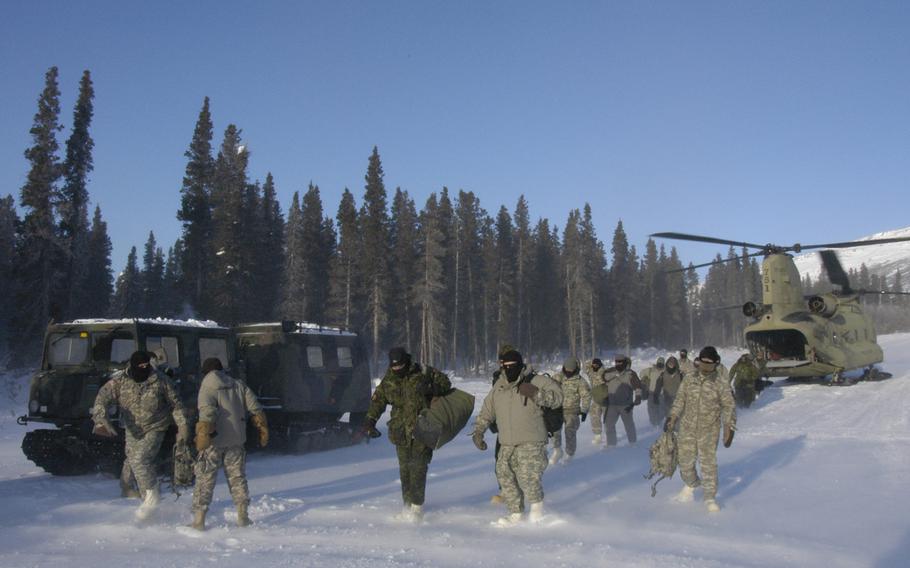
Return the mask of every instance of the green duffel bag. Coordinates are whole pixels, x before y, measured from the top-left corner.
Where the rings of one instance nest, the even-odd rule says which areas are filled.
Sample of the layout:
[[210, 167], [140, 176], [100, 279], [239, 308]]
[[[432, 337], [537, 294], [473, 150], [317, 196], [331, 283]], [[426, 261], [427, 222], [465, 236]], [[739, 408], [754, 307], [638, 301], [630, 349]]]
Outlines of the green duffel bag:
[[413, 436], [416, 440], [433, 449], [438, 449], [453, 439], [465, 426], [473, 413], [475, 400], [474, 396], [458, 389], [454, 389], [444, 396], [434, 398], [429, 408], [422, 410], [418, 416]]
[[609, 392], [608, 388], [606, 384], [598, 384], [593, 387], [591, 391], [592, 401], [602, 406], [606, 405], [608, 400]]

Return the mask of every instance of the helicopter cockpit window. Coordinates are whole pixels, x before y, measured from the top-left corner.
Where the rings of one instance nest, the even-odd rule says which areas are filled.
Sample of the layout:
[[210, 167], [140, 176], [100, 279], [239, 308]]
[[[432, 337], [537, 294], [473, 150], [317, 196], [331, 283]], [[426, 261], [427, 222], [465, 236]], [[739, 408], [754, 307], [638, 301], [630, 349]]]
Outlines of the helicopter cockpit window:
[[88, 354], [89, 338], [86, 332], [75, 333], [75, 331], [68, 334], [59, 333], [50, 335], [48, 346], [48, 363], [52, 366], [66, 366], [79, 365], [85, 363]]
[[162, 362], [167, 364], [171, 368], [175, 368], [180, 366], [180, 362], [178, 346], [178, 339], [175, 337], [152, 337], [150, 336], [146, 338], [146, 347], [149, 352], [153, 352], [159, 349], [163, 348], [166, 355], [166, 360]]
[[199, 338], [200, 366], [207, 358], [215, 357], [219, 359], [224, 367], [228, 368], [227, 344], [225, 339], [221, 338]]
[[337, 349], [337, 355], [340, 368], [353, 368], [353, 360], [352, 355], [351, 348], [347, 346], [338, 346]]

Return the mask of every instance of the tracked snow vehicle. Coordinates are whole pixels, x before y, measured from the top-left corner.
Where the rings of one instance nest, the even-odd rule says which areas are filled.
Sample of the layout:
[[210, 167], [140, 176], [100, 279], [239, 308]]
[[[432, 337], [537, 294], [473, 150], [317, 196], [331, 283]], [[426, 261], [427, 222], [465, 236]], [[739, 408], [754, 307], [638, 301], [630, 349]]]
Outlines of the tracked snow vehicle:
[[297, 453], [325, 450], [352, 444], [351, 432], [363, 422], [370, 402], [371, 386], [368, 358], [360, 338], [354, 333], [342, 329], [318, 326], [313, 324], [284, 321], [279, 323], [248, 324], [235, 327], [236, 348], [241, 373], [248, 385], [258, 396], [266, 411], [274, 445], [286, 451]]
[[[201, 362], [210, 357], [218, 357], [227, 368], [235, 360], [231, 330], [209, 322], [150, 319], [126, 319], [122, 320], [81, 320], [50, 325], [46, 333], [41, 368], [31, 379], [27, 415], [19, 417], [18, 422], [23, 425], [34, 422], [48, 424], [55, 427], [32, 430], [25, 435], [22, 445], [26, 457], [45, 470], [56, 475], [77, 475], [99, 470], [118, 474], [124, 458], [124, 433], [112, 439], [93, 436], [90, 413], [98, 390], [116, 371], [125, 367], [131, 354], [137, 350], [153, 351], [163, 349], [166, 355], [166, 365], [187, 408], [194, 414], [199, 383]], [[170, 432], [162, 448], [162, 461], [170, 454], [175, 432]]]

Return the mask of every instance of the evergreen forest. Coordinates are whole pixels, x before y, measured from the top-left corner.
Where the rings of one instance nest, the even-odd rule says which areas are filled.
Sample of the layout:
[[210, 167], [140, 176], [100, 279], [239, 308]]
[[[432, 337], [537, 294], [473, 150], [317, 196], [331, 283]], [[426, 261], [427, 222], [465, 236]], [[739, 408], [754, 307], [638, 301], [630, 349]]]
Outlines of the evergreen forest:
[[[443, 187], [418, 204], [406, 190], [387, 184], [378, 147], [367, 156], [363, 187], [345, 189], [338, 204], [324, 204], [317, 184], [296, 190], [285, 212], [271, 173], [262, 180], [248, 179], [249, 151], [236, 124], [227, 125], [217, 144], [208, 97], [203, 102], [185, 153], [186, 165], [175, 214], [183, 233], [174, 243], [160, 243], [151, 230], [146, 241], [131, 248], [122, 273], [112, 274], [111, 243], [100, 207], [89, 210], [94, 92], [90, 71], [83, 72], [69, 130], [62, 125], [57, 67], [47, 70], [25, 153], [29, 173], [17, 197], [0, 195], [0, 364], [11, 367], [36, 365], [46, 324], [88, 317], [210, 319], [225, 325], [288, 319], [350, 329], [362, 336], [377, 369], [389, 347], [402, 344], [420, 361], [468, 376], [486, 372], [502, 344], [514, 345], [536, 364], [548, 364], [570, 354], [588, 359], [647, 345], [672, 350], [684, 347], [740, 344], [746, 320], [738, 309], [718, 309], [761, 298], [759, 266], [754, 256], [730, 248], [724, 263], [714, 265], [702, 276], [679, 258], [676, 249], [648, 240], [641, 249], [628, 241], [621, 219], [608, 221], [614, 228], [607, 245], [595, 229], [608, 223], [581, 202], [560, 224], [545, 218], [532, 219], [524, 196], [512, 204], [484, 204], [473, 191]], [[906, 311], [887, 308], [903, 298], [875, 296], [866, 299], [884, 331], [907, 327]], [[850, 276], [859, 288], [902, 290], [900, 272], [889, 282], [863, 268]], [[806, 292], [825, 287], [806, 278]]]

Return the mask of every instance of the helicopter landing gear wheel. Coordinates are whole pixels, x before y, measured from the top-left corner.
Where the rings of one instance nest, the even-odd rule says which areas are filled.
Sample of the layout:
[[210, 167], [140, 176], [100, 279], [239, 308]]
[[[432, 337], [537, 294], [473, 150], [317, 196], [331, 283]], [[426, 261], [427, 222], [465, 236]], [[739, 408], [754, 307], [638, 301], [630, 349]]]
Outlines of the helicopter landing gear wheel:
[[870, 381], [879, 381], [887, 379], [892, 377], [894, 375], [877, 369], [873, 366], [866, 369], [862, 377], [863, 380]]

